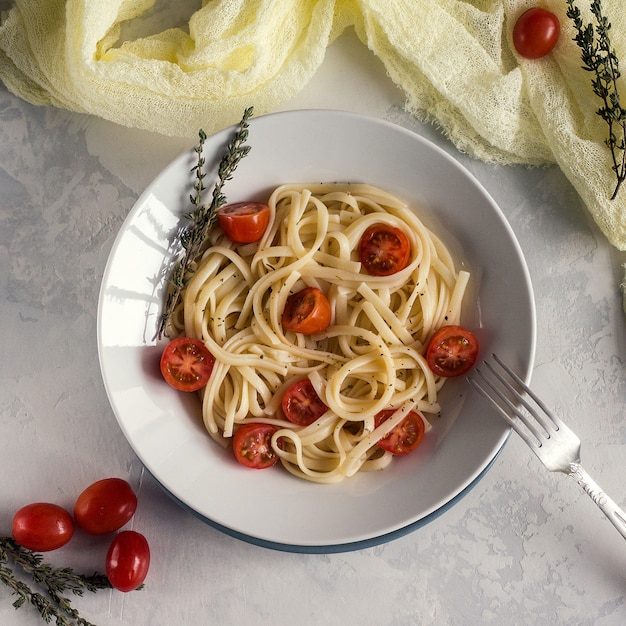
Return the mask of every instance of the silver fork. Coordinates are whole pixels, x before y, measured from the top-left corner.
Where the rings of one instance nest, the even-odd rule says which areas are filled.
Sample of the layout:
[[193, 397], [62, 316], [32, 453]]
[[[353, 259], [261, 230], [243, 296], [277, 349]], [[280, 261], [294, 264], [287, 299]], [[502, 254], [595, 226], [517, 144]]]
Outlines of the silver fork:
[[610, 498], [601, 489], [582, 467], [580, 457], [581, 444], [579, 439], [531, 390], [497, 355], [493, 354], [493, 359], [499, 367], [498, 369], [485, 360], [484, 364], [489, 372], [486, 376], [479, 368], [474, 368], [474, 375], [467, 378], [474, 388], [490, 401], [505, 420], [529, 446], [549, 471], [565, 473], [576, 481], [605, 514], [622, 536], [626, 537], [626, 513]]

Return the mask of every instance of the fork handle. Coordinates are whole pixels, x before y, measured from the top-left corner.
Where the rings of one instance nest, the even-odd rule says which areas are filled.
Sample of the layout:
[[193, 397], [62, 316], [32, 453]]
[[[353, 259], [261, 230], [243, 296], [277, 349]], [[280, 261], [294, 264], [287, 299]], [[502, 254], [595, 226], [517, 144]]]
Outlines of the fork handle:
[[579, 463], [571, 463], [568, 475], [578, 482], [578, 483], [604, 513], [624, 538], [626, 538], [626, 513], [608, 496], [603, 492], [599, 486], [590, 476]]

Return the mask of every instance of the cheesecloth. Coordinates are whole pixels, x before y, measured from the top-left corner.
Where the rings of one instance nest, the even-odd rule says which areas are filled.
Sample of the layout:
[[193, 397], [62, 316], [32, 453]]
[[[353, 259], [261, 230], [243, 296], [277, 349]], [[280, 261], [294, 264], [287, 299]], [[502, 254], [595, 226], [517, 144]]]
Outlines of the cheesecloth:
[[[383, 62], [391, 79], [406, 93], [406, 109], [421, 119], [436, 122], [460, 150], [490, 163], [536, 165], [557, 163], [577, 190], [606, 238], [620, 250], [626, 250], [626, 184], [615, 200], [610, 200], [616, 183], [609, 148], [604, 144], [608, 128], [595, 112], [601, 103], [591, 88], [591, 74], [581, 69], [581, 57], [565, 0], [541, 0], [561, 21], [561, 36], [554, 52], [539, 60], [526, 60], [515, 55], [510, 32], [519, 14], [538, 3], [533, 0], [204, 0], [186, 23], [149, 36], [133, 37], [132, 24], [137, 19], [149, 20], [156, 0], [17, 0], [0, 22], [0, 79], [15, 94], [32, 103], [92, 114], [121, 124], [175, 136], [196, 136], [199, 127], [210, 133], [237, 122], [246, 107], [253, 105], [257, 114], [269, 112], [301, 90], [322, 62], [328, 45], [348, 27], [353, 27], [361, 41]], [[612, 27], [609, 33], [618, 56], [626, 65], [626, 14], [621, 0], [601, 0]], [[586, 22], [590, 21], [589, 0], [576, 0]], [[622, 77], [621, 88], [626, 106], [626, 84]]]

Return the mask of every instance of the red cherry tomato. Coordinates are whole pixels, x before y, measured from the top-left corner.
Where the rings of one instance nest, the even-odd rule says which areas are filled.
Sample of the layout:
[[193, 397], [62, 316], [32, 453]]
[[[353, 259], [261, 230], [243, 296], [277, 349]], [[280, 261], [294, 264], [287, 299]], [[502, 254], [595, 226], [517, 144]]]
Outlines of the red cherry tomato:
[[75, 528], [71, 515], [64, 509], [56, 504], [41, 502], [27, 504], [16, 512], [13, 519], [12, 534], [15, 541], [25, 548], [33, 551], [42, 552], [54, 550], [63, 546], [72, 538]]
[[227, 237], [234, 243], [250, 243], [258, 241], [263, 235], [268, 225], [270, 217], [270, 210], [267, 204], [259, 202], [241, 202], [224, 206], [219, 210], [217, 215], [219, 223]]
[[131, 519], [137, 509], [137, 498], [131, 487], [126, 481], [119, 478], [106, 478], [93, 483], [82, 492], [77, 498], [74, 509], [74, 518], [77, 525], [87, 533], [95, 535], [107, 534], [118, 530]]
[[277, 430], [273, 425], [261, 423], [248, 423], [239, 427], [233, 437], [233, 451], [238, 462], [247, 467], [254, 469], [266, 469], [276, 464], [278, 460], [278, 456], [272, 447], [271, 443], [271, 439], [273, 435]]
[[513, 43], [518, 53], [525, 58], [536, 59], [546, 55], [553, 50], [559, 38], [560, 32], [560, 22], [556, 15], [543, 8], [536, 7], [528, 10], [519, 17], [513, 29]]
[[112, 586], [120, 591], [127, 592], [138, 588], [144, 581], [147, 575], [150, 563], [150, 550], [146, 538], [140, 533], [133, 531], [124, 531], [115, 536], [109, 548], [106, 558], [106, 574]]
[[426, 359], [429, 367], [435, 375], [446, 377], [458, 376], [467, 372], [475, 363], [479, 348], [478, 341], [472, 332], [460, 326], [452, 325], [440, 328], [433, 336], [426, 350]]
[[369, 274], [377, 276], [389, 276], [405, 268], [409, 262], [411, 250], [409, 241], [406, 235], [401, 229], [391, 226], [380, 224], [367, 229], [361, 238], [359, 246], [359, 254], [361, 263]]
[[[422, 441], [425, 431], [424, 423], [421, 417], [416, 412], [412, 411], [407, 414], [403, 420], [399, 423], [386, 435], [378, 441], [378, 446], [395, 455], [404, 455], [408, 454], [417, 448]], [[394, 409], [387, 409], [382, 411], [375, 416], [375, 426], [377, 427], [385, 421], [394, 413]]]
[[162, 354], [160, 364], [161, 372], [166, 381], [173, 387], [179, 390], [187, 392], [196, 391], [204, 386], [208, 382], [214, 365], [215, 359], [201, 340], [188, 337], [178, 337], [167, 344]]
[[328, 409], [317, 394], [309, 378], [305, 378], [291, 385], [284, 394], [282, 398], [282, 408], [285, 415], [289, 421], [301, 426], [307, 426], [311, 424], [325, 413]]
[[308, 335], [319, 333], [327, 329], [331, 320], [331, 307], [329, 301], [320, 289], [313, 287], [308, 287], [288, 297], [286, 303], [281, 320], [282, 325], [285, 330], [289, 330]]

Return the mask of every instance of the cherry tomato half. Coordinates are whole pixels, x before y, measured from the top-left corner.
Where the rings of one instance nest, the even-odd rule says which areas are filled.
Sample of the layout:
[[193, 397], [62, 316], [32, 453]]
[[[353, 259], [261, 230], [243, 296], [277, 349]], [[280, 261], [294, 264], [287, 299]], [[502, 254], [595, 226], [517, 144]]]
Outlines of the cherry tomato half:
[[429, 367], [435, 375], [446, 377], [458, 376], [467, 372], [475, 363], [479, 348], [478, 341], [472, 332], [462, 327], [454, 325], [449, 325], [441, 328], [435, 332], [426, 350], [426, 359]]
[[248, 423], [239, 427], [233, 437], [233, 451], [238, 462], [247, 467], [254, 469], [266, 469], [276, 464], [278, 460], [278, 456], [272, 447], [271, 443], [271, 439], [273, 435], [277, 430], [273, 425], [261, 423]]
[[287, 389], [282, 398], [282, 408], [285, 415], [289, 421], [301, 426], [307, 426], [311, 424], [325, 413], [328, 409], [319, 397], [312, 384], [309, 377], [296, 382]]
[[98, 481], [87, 487], [77, 498], [74, 509], [74, 518], [77, 525], [87, 533], [95, 535], [107, 534], [118, 530], [131, 519], [137, 509], [137, 498], [131, 487], [125, 480], [118, 478], [107, 478]]
[[[404, 455], [408, 454], [417, 448], [420, 444], [423, 438], [425, 431], [424, 423], [420, 415], [413, 411], [407, 414], [403, 420], [399, 423], [386, 435], [378, 441], [378, 446], [387, 451], [395, 455]], [[375, 426], [377, 427], [390, 417], [394, 413], [394, 409], [387, 409], [382, 411], [375, 416]]]
[[227, 205], [219, 209], [217, 216], [220, 225], [227, 237], [234, 243], [250, 243], [258, 241], [263, 235], [268, 225], [270, 217], [270, 210], [267, 204], [259, 202], [242, 202]]
[[327, 329], [331, 320], [331, 307], [329, 301], [321, 290], [315, 287], [309, 287], [289, 296], [287, 299], [281, 320], [282, 325], [285, 330], [289, 330], [308, 335], [319, 333]]
[[401, 229], [387, 225], [380, 224], [372, 226], [366, 230], [361, 238], [359, 246], [359, 255], [362, 265], [369, 274], [377, 276], [389, 276], [405, 268], [409, 262], [411, 250], [409, 241], [405, 233]]
[[560, 32], [560, 23], [557, 16], [544, 8], [534, 7], [523, 13], [518, 19], [513, 29], [513, 43], [518, 53], [525, 58], [536, 59], [546, 55], [553, 50], [559, 38]]
[[176, 389], [187, 392], [196, 391], [204, 386], [208, 382], [214, 365], [215, 359], [201, 340], [188, 337], [178, 337], [167, 344], [162, 354], [160, 364], [161, 372], [167, 383]]
[[147, 575], [150, 563], [150, 550], [146, 538], [138, 532], [129, 530], [122, 532], [115, 536], [109, 548], [106, 558], [105, 572], [112, 586], [120, 591], [125, 592], [137, 589], [144, 581]]
[[16, 512], [13, 519], [12, 534], [15, 541], [25, 548], [33, 551], [42, 552], [54, 550], [63, 546], [71, 539], [74, 533], [75, 527], [72, 517], [66, 510], [56, 504], [41, 502], [27, 504]]

